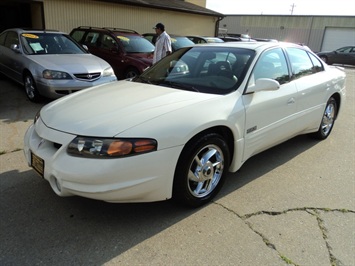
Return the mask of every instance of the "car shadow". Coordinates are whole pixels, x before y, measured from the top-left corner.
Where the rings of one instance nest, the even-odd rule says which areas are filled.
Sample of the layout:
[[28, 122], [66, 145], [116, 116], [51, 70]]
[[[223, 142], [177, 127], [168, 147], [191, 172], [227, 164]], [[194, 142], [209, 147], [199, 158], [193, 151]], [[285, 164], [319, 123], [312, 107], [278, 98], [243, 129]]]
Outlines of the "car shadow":
[[[45, 264], [62, 265], [69, 261], [73, 264], [84, 264], [101, 265], [113, 259], [133, 247], [158, 234], [204, 208], [193, 209], [175, 204], [170, 201], [148, 203], [114, 204], [77, 197], [59, 198], [51, 189], [48, 183], [31, 170], [22, 171], [12, 170], [0, 174], [1, 190], [0, 211], [2, 218], [0, 234], [0, 238], [3, 245], [0, 249], [0, 264], [7, 265]], [[230, 175], [215, 201], [235, 191], [288, 161], [318, 143], [306, 136], [299, 136], [251, 158], [238, 172]], [[17, 151], [18, 156], [23, 156], [21, 151]], [[7, 159], [1, 158], [0, 162]], [[253, 167], [256, 163], [259, 167]], [[0, 156], [11, 156], [7, 154]]]
[[23, 87], [19, 84], [0, 74], [0, 120], [5, 123], [10, 123], [20, 121], [27, 121], [33, 119], [35, 115], [42, 106], [46, 104], [51, 101], [49, 99], [45, 99], [38, 103], [34, 103], [29, 100], [26, 95]]

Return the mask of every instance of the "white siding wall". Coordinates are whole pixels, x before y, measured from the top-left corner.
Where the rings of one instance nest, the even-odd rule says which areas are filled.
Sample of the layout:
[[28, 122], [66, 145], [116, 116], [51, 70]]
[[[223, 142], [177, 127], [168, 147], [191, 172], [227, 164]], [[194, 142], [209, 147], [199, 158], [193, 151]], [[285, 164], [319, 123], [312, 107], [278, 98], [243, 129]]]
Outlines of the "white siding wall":
[[247, 33], [253, 37], [258, 38], [265, 38], [276, 39], [281, 41], [285, 41], [299, 43], [304, 43], [314, 51], [320, 51], [322, 47], [325, 32], [327, 28], [333, 27], [346, 29], [351, 28], [355, 29], [355, 16], [312, 16], [266, 15], [231, 15], [224, 18], [220, 23], [220, 28], [227, 30], [228, 33]]
[[186, 13], [169, 11], [160, 9], [154, 9], [102, 2], [86, 0], [44, 0], [45, 25], [47, 29], [55, 29], [69, 33], [74, 27], [81, 26], [112, 27], [133, 29], [141, 33], [154, 32], [153, 27], [158, 22], [165, 24], [166, 32], [183, 35], [193, 34], [204, 35], [214, 35], [215, 24], [216, 18], [209, 16], [198, 15]]
[[327, 27], [325, 33], [321, 51], [332, 51], [345, 46], [354, 46], [355, 44], [355, 28], [341, 28]]

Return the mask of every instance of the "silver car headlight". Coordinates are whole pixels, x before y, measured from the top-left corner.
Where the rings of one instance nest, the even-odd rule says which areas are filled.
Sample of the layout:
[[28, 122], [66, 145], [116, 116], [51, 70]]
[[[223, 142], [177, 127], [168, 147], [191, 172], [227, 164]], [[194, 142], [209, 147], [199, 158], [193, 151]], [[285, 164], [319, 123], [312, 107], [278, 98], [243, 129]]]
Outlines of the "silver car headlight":
[[45, 70], [44, 70], [42, 74], [43, 74], [43, 78], [48, 79], [72, 79], [72, 78], [68, 73], [59, 71], [51, 70], [47, 70], [49, 69]]
[[114, 71], [113, 71], [112, 67], [110, 67], [106, 68], [103, 72], [103, 76], [105, 77], [109, 76], [113, 76], [114, 75]]
[[75, 156], [97, 158], [114, 158], [130, 156], [137, 155], [150, 152], [157, 150], [157, 141], [153, 139], [139, 138], [122, 138], [118, 139], [112, 138], [101, 138], [87, 137], [77, 136], [68, 146], [67, 151], [69, 155]]

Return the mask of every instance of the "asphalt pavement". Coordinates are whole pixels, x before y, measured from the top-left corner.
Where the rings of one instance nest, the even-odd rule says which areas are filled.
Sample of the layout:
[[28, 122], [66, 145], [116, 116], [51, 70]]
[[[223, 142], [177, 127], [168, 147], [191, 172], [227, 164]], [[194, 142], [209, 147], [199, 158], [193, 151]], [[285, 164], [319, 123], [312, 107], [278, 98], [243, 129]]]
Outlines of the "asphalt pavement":
[[29, 102], [20, 86], [0, 76], [0, 265], [274, 265], [302, 265], [311, 266], [338, 265], [355, 265], [355, 151], [354, 135], [355, 129], [355, 68], [347, 68], [347, 100], [329, 138], [320, 142], [305, 136], [299, 136], [252, 158], [236, 173], [230, 174], [221, 192], [215, 200], [202, 208], [189, 209], [167, 202], [132, 204], [113, 204], [77, 197], [61, 198], [55, 195], [47, 182], [43, 180], [26, 164], [23, 153], [23, 137], [27, 127], [31, 124], [36, 113], [45, 103], [36, 104]]

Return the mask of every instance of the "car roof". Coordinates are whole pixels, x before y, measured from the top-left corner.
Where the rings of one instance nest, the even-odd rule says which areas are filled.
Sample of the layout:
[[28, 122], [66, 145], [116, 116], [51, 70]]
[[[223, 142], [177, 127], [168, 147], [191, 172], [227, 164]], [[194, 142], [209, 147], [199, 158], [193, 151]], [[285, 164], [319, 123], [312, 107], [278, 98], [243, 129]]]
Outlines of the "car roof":
[[24, 28], [11, 28], [4, 31], [15, 31], [19, 33], [24, 33], [28, 32], [35, 33], [46, 33], [67, 34], [67, 33], [52, 29], [40, 29]]
[[256, 42], [232, 42], [216, 43], [212, 43], [198, 44], [195, 46], [203, 46], [224, 47], [228, 47], [239, 48], [250, 49], [258, 51], [261, 51], [269, 48], [276, 47], [295, 47], [300, 48], [304, 50], [306, 50], [306, 48], [300, 45], [292, 43], [284, 42], [260, 42], [254, 41]]
[[74, 30], [80, 29], [87, 30], [94, 30], [99, 31], [106, 32], [114, 34], [120, 33], [122, 35], [138, 35], [142, 36], [137, 31], [130, 29], [121, 28], [109, 27], [100, 27], [84, 26], [80, 26], [73, 29]]

